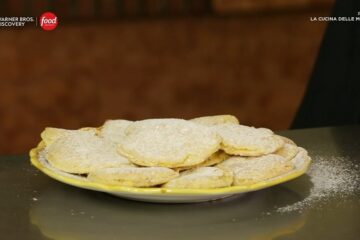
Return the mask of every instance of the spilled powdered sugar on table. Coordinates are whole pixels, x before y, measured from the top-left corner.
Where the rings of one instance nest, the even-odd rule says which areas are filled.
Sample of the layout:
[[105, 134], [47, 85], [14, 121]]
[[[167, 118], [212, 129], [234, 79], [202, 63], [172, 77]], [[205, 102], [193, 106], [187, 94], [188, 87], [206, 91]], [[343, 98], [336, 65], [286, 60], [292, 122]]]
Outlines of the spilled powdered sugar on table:
[[313, 185], [310, 190], [310, 194], [302, 200], [293, 204], [277, 208], [275, 211], [279, 213], [283, 213], [296, 211], [300, 212], [304, 210], [312, 208], [316, 205], [316, 207], [321, 207], [321, 204], [325, 203], [333, 197], [340, 197], [342, 199], [358, 191], [360, 186], [360, 175], [359, 173], [360, 165], [352, 163], [348, 157], [325, 157], [313, 155], [313, 161], [307, 173]]

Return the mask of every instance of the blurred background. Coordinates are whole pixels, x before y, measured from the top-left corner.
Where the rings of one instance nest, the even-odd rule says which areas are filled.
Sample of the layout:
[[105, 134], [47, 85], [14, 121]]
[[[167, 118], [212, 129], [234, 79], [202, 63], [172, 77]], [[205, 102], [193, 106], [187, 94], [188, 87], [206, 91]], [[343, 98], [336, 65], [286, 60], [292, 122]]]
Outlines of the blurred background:
[[86, 126], [99, 126], [107, 119], [123, 118], [132, 120], [165, 117], [190, 118], [206, 115], [223, 114], [232, 114], [238, 117], [243, 124], [267, 127], [276, 130], [287, 129], [293, 120], [305, 90], [321, 41], [326, 26], [326, 22], [310, 22], [310, 16], [330, 16], [333, 0], [117, 0], [27, 0], [0, 0], [0, 16], [39, 16], [46, 11], [52, 11], [58, 16], [59, 24], [55, 31], [47, 32], [33, 25], [23, 28], [12, 29], [0, 27], [0, 154], [25, 153], [39, 141], [40, 132], [47, 126], [75, 129]]

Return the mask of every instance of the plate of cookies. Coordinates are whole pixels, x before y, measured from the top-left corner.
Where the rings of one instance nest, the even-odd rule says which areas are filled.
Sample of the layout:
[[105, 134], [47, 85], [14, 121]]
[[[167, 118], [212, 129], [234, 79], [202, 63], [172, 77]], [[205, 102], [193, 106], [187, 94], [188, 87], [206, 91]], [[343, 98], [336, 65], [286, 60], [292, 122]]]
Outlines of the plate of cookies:
[[171, 118], [163, 119], [149, 119], [137, 121], [119, 120], [107, 120], [101, 127], [95, 128], [87, 127], [75, 130], [48, 127], [41, 134], [41, 141], [38, 146], [30, 151], [31, 164], [53, 179], [76, 187], [98, 191], [129, 199], [152, 202], [177, 203], [209, 201], [258, 190], [269, 187], [294, 179], [306, 173], [311, 161], [306, 150], [298, 146], [290, 139], [274, 134], [270, 129], [253, 127], [241, 125], [236, 117], [231, 115], [218, 115], [195, 118], [188, 120]]

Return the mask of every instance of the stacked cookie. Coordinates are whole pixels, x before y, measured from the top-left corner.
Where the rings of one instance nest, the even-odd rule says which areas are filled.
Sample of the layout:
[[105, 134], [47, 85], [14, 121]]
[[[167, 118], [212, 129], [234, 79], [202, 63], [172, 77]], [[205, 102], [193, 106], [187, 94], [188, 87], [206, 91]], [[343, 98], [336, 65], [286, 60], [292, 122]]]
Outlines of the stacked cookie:
[[291, 172], [294, 168], [294, 159], [310, 159], [305, 149], [296, 146], [291, 140], [274, 134], [271, 130], [263, 128], [257, 128], [240, 125], [236, 117], [229, 115], [218, 115], [187, 120], [179, 119], [151, 119], [139, 121], [115, 120], [108, 120], [101, 128], [84, 128], [77, 130], [69, 130], [54, 128], [46, 128], [41, 134], [45, 147], [43, 153], [48, 162], [58, 170], [73, 174], [81, 175], [91, 181], [111, 185], [116, 185], [134, 187], [156, 187], [186, 189], [206, 189], [253, 184]]

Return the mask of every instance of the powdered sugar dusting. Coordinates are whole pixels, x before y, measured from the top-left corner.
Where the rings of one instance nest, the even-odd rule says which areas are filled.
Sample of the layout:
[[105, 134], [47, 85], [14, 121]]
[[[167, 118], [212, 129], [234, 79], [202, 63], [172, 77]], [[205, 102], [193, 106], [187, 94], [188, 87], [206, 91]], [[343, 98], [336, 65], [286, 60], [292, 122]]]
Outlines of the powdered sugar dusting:
[[263, 181], [274, 177], [279, 176], [292, 170], [292, 163], [287, 160], [281, 156], [273, 154], [270, 154], [259, 157], [252, 157], [248, 158], [244, 157], [232, 157], [217, 165], [220, 168], [226, 169], [232, 171], [234, 174], [234, 185], [252, 184], [253, 183]]
[[345, 197], [350, 195], [359, 190], [360, 184], [359, 165], [351, 163], [349, 159], [345, 157], [327, 157], [315, 156], [313, 159], [313, 163], [309, 169], [308, 174], [313, 185], [308, 196], [300, 202], [276, 209], [276, 211], [282, 213], [296, 211], [302, 211], [306, 209], [311, 208], [315, 205], [318, 206], [334, 197]]
[[220, 138], [213, 129], [181, 119], [150, 119], [135, 122], [125, 129], [125, 133], [126, 137], [121, 144], [119, 144], [118, 149], [124, 156], [129, 156], [134, 163], [143, 166], [153, 166], [176, 167], [189, 166], [198, 164], [202, 162], [219, 149], [220, 142]]
[[274, 133], [270, 129], [262, 128], [256, 128], [243, 125], [228, 123], [224, 124], [215, 126], [214, 128], [221, 137], [222, 139], [222, 146], [223, 150], [229, 154], [239, 155], [246, 156], [257, 156], [271, 153], [282, 147], [284, 143], [282, 139], [275, 137]]

